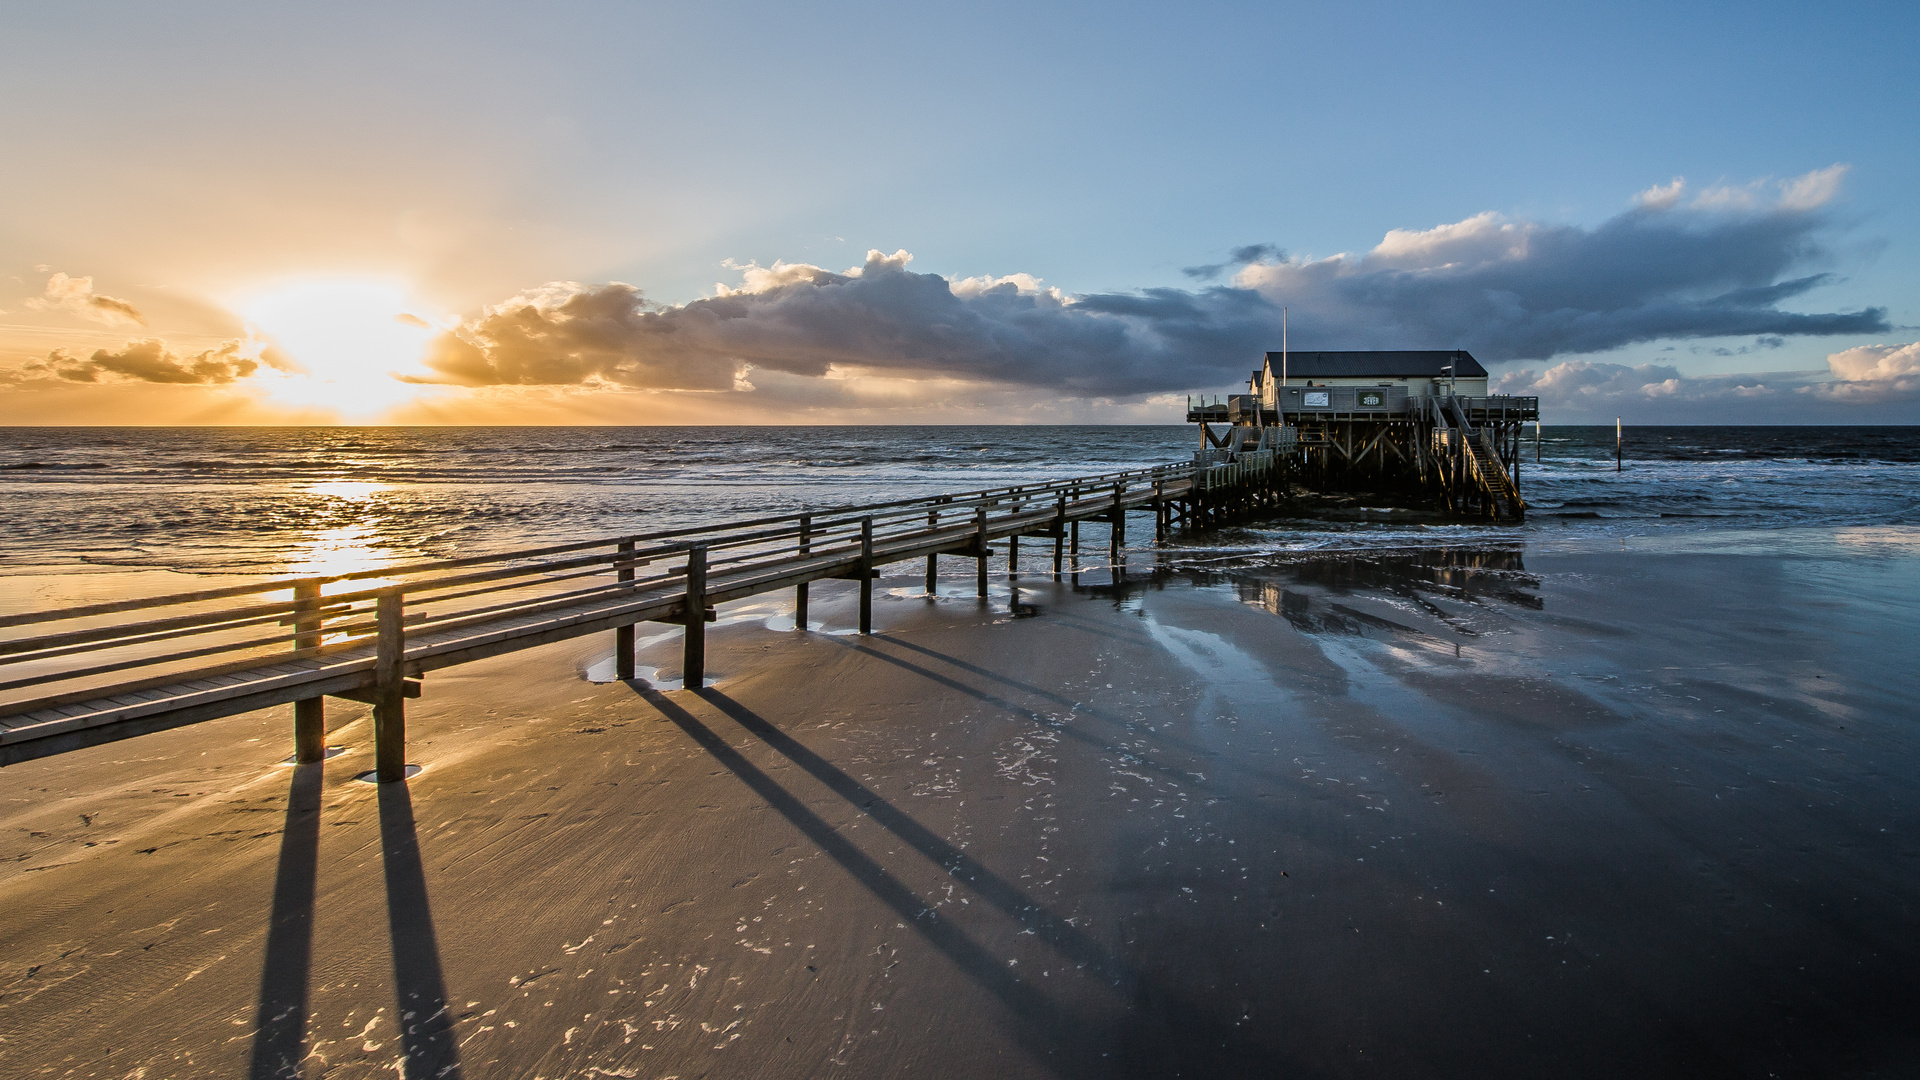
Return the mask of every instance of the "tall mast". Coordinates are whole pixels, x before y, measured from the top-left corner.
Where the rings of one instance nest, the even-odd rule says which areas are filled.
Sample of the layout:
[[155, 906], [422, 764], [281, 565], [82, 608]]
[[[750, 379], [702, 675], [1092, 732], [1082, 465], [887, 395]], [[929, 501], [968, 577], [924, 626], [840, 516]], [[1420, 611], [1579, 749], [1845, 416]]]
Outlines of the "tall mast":
[[1287, 385], [1287, 315], [1288, 309], [1283, 306], [1283, 376], [1281, 386]]

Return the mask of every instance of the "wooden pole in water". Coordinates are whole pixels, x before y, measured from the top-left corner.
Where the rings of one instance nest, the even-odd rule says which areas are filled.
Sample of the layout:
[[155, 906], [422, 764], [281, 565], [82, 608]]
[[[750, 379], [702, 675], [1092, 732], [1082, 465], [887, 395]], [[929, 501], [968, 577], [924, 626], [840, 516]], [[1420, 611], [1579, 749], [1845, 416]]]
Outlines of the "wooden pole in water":
[[402, 594], [397, 588], [380, 593], [376, 602], [376, 650], [373, 722], [375, 734], [376, 779], [380, 784], [406, 779], [406, 737], [404, 693], [404, 603]]
[[[623, 681], [630, 681], [636, 678], [635, 665], [635, 632], [633, 624], [629, 623], [616, 628], [616, 679]], [[616, 577], [619, 582], [631, 582], [634, 578], [634, 569], [632, 563], [634, 544], [631, 540], [620, 542], [617, 547]]]
[[706, 545], [695, 545], [687, 550], [684, 609], [686, 614], [685, 631], [683, 641], [683, 689], [701, 689], [704, 683], [705, 603], [708, 549]]
[[[1017, 578], [1019, 568], [1018, 557], [1018, 548], [1019, 536], [1017, 532], [1009, 536], [1009, 549], [1008, 570], [1010, 578]], [[1012, 509], [1012, 513], [1018, 513], [1020, 509], [1017, 505]]]
[[1539, 464], [1541, 459], [1541, 423], [1536, 419], [1536, 464]]
[[976, 574], [977, 596], [983, 599], [988, 595], [988, 542], [987, 509], [982, 506], [976, 508]]
[[[323, 761], [325, 754], [324, 697], [318, 696], [294, 702], [295, 762], [301, 764]], [[295, 585], [295, 634], [293, 646], [296, 652], [318, 648], [323, 640], [319, 582], [304, 582]]]
[[1622, 471], [1622, 434], [1621, 419], [1616, 416], [1616, 472]]
[[[809, 615], [809, 592], [808, 583], [802, 582], [796, 586], [794, 623], [796, 630], [804, 632], [810, 630]], [[810, 554], [810, 537], [811, 515], [801, 515], [799, 520], [798, 553], [803, 559]]]
[[873, 518], [869, 515], [861, 519], [860, 597], [859, 606], [859, 634], [870, 635], [872, 630], [873, 548]]

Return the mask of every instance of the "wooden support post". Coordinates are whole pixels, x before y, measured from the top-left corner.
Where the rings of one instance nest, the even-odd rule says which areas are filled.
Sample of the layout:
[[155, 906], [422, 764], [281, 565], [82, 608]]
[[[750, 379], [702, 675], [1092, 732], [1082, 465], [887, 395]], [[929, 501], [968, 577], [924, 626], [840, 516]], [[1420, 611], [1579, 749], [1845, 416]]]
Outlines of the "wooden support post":
[[[802, 582], [796, 586], [794, 623], [797, 631], [805, 632], [809, 631], [809, 592], [808, 583]], [[803, 559], [810, 554], [810, 537], [811, 515], [801, 515], [799, 520], [798, 553]]]
[[1110, 535], [1110, 552], [1116, 554], [1125, 546], [1125, 531], [1124, 482], [1116, 482], [1114, 488]]
[[1080, 547], [1080, 520], [1076, 519], [1071, 523], [1069, 537], [1070, 552], [1073, 568], [1077, 573]]
[[[1019, 567], [1018, 559], [1019, 535], [1017, 532], [1009, 536], [1009, 549], [1008, 570], [1010, 578], [1017, 578]], [[1013, 512], [1018, 513], [1018, 507]]]
[[1165, 539], [1167, 529], [1162, 494], [1163, 482], [1161, 478], [1156, 477], [1153, 482], [1154, 497], [1152, 506], [1154, 515], [1156, 541], [1161, 541]]
[[1521, 437], [1519, 424], [1515, 424], [1509, 430], [1508, 449], [1512, 483], [1515, 496], [1519, 496], [1521, 477], [1521, 459], [1522, 455], [1519, 449]]
[[977, 596], [984, 599], [988, 594], [988, 532], [986, 507], [982, 506], [976, 509], [976, 562]]
[[[325, 754], [324, 697], [315, 697], [294, 701], [295, 762], [301, 764], [323, 761]], [[300, 651], [318, 648], [323, 640], [320, 589], [319, 582], [303, 582], [295, 585], [294, 650]]]
[[[616, 679], [623, 681], [630, 681], [636, 678], [635, 663], [635, 631], [632, 623], [616, 628]], [[617, 581], [626, 582], [634, 581], [634, 569], [632, 563], [634, 543], [629, 540], [619, 542], [617, 549]]]
[[869, 515], [861, 519], [860, 595], [859, 608], [859, 634], [870, 636], [872, 629], [873, 550], [873, 518]]
[[398, 588], [381, 592], [377, 597], [376, 622], [377, 627], [373, 721], [375, 734], [376, 780], [379, 784], [406, 780], [406, 735], [404, 693], [404, 598]]
[[1057, 500], [1054, 528], [1053, 577], [1055, 581], [1061, 580], [1063, 567], [1063, 553], [1066, 529], [1066, 500], [1064, 494]]
[[[926, 572], [925, 591], [929, 597], [937, 595], [938, 553], [926, 556]], [[927, 523], [929, 532], [937, 531], [939, 524], [940, 514], [937, 509], [928, 511]]]
[[695, 545], [687, 550], [684, 610], [686, 614], [683, 659], [683, 689], [701, 689], [704, 683], [705, 601], [707, 570], [707, 545]]

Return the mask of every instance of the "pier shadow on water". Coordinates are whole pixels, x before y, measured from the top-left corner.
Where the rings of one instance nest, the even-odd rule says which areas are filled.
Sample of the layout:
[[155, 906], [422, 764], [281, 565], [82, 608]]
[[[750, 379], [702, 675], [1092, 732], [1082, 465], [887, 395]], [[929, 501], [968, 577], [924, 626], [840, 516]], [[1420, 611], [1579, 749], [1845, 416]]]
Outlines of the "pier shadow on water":
[[1241, 1076], [1270, 1074], [1277, 1062], [1273, 1049], [1195, 1006], [1179, 993], [1161, 985], [1125, 959], [805, 745], [721, 691], [706, 687], [694, 693], [953, 879], [964, 883], [975, 897], [1021, 925], [1088, 976], [1113, 990], [1111, 1007], [1074, 1006], [1046, 993], [951, 919], [930, 910], [921, 895], [677, 701], [649, 687], [635, 686], [636, 692], [766, 802], [966, 977], [1001, 1003], [1010, 1019], [1012, 1038], [1056, 1075], [1070, 1078], [1188, 1075]]
[[[324, 762], [293, 767], [255, 1015], [256, 1028], [248, 1071], [249, 1080], [298, 1077], [307, 1052], [313, 937]], [[462, 1074], [408, 786], [402, 782], [378, 785], [377, 794], [387, 912], [404, 1077], [457, 1080]]]

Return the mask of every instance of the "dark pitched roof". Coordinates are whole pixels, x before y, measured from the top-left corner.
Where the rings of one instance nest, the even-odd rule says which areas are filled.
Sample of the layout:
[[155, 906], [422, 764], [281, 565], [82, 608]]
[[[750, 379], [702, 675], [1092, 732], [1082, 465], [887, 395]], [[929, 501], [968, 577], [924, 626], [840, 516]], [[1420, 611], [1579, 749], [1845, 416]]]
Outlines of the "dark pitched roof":
[[[1444, 366], [1454, 364], [1454, 377], [1475, 378], [1487, 376], [1487, 370], [1465, 350], [1388, 350], [1384, 351], [1290, 351], [1286, 358], [1286, 373], [1289, 379], [1334, 378], [1445, 377]], [[1274, 372], [1281, 372], [1282, 353], [1270, 350], [1265, 356]]]

